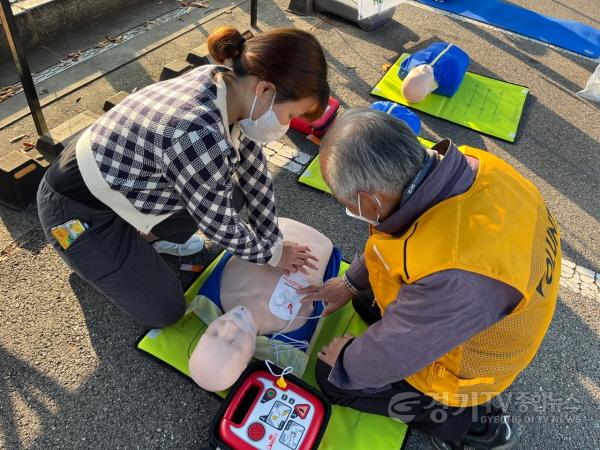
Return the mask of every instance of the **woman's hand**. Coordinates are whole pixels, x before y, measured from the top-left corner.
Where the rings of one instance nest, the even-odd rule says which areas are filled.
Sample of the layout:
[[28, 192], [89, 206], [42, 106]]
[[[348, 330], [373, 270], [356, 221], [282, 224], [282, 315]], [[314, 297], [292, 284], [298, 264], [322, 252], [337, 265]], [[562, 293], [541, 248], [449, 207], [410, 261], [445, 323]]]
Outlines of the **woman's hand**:
[[287, 275], [291, 273], [302, 272], [300, 273], [308, 274], [307, 267], [318, 271], [318, 267], [313, 263], [319, 261], [316, 257], [312, 255], [308, 246], [302, 246], [294, 242], [284, 241], [283, 246], [282, 255], [277, 268], [282, 271]]
[[326, 306], [323, 312], [323, 315], [328, 315], [338, 310], [351, 300], [353, 294], [347, 286], [341, 277], [337, 277], [330, 279], [320, 286], [310, 286], [297, 290], [298, 294], [306, 296], [301, 301], [302, 304], [319, 300], [325, 302]]

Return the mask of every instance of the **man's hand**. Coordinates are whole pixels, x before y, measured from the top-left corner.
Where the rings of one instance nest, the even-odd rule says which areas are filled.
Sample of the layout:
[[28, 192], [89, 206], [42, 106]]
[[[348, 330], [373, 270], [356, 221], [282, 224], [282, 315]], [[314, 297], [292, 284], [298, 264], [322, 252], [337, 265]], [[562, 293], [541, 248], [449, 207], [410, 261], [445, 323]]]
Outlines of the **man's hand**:
[[330, 279], [321, 286], [310, 286], [297, 290], [298, 294], [306, 296], [301, 301], [301, 303], [307, 303], [320, 300], [325, 302], [326, 306], [323, 312], [323, 315], [331, 314], [343, 306], [349, 301], [350, 301], [353, 295], [346, 285], [344, 280], [340, 277]]
[[318, 358], [327, 364], [333, 368], [339, 356], [341, 351], [348, 341], [349, 341], [355, 337], [347, 334], [342, 337], [336, 337], [328, 344], [324, 346], [318, 354]]
[[307, 267], [318, 271], [318, 267], [311, 261], [318, 262], [318, 259], [312, 255], [309, 247], [300, 245], [294, 242], [284, 240], [283, 245], [282, 255], [277, 268], [282, 271], [287, 275], [291, 273], [300, 272], [308, 275]]

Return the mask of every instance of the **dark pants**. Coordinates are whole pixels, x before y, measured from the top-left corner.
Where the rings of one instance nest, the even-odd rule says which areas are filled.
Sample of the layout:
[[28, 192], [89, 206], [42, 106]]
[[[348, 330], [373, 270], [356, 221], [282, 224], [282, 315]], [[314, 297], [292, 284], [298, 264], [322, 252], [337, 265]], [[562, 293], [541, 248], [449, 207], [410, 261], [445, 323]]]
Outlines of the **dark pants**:
[[[183, 315], [185, 308], [183, 288], [176, 275], [148, 242], [139, 235], [138, 231], [111, 211], [94, 209], [69, 199], [54, 190], [44, 178], [39, 186], [37, 198], [38, 213], [45, 236], [66, 264], [76, 273], [142, 325], [154, 328], [159, 328], [175, 322]], [[51, 229], [72, 219], [78, 219], [88, 225], [89, 229], [79, 236], [68, 249], [64, 250], [50, 233]]]
[[[330, 366], [319, 360], [316, 367], [316, 377], [322, 391], [333, 403], [352, 408], [364, 412], [396, 418], [414, 428], [427, 434], [434, 435], [444, 440], [453, 441], [462, 439], [469, 431], [482, 429], [482, 418], [488, 414], [489, 405], [483, 405], [465, 408], [451, 407], [437, 402], [430, 397], [415, 389], [408, 383], [403, 380], [391, 384], [389, 388], [375, 392], [356, 390], [341, 389], [329, 382], [328, 378], [331, 370]], [[381, 318], [378, 307], [372, 305], [373, 299], [372, 293], [367, 292], [360, 294], [353, 299], [353, 305], [358, 314], [370, 325]]]

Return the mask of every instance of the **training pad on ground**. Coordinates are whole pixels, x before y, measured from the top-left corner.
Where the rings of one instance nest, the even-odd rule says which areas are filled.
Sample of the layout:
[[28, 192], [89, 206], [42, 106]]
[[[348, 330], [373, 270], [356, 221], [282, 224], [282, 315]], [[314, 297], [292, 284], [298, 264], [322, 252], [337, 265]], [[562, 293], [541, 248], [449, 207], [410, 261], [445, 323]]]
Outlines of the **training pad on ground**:
[[[319, 155], [317, 154], [298, 178], [298, 182], [327, 193], [332, 193], [326, 184], [321, 175]], [[419, 141], [428, 148], [431, 148], [435, 143], [431, 141], [418, 137]]]
[[452, 97], [431, 94], [419, 103], [410, 103], [403, 96], [401, 92], [402, 81], [398, 76], [398, 72], [401, 62], [410, 55], [406, 53], [401, 55], [372, 90], [372, 95], [390, 100], [428, 114], [495, 137], [511, 142], [515, 141], [518, 128], [526, 98], [529, 92], [528, 88], [476, 74], [467, 72], [459, 89]]
[[[408, 427], [399, 421], [385, 417], [363, 413], [341, 406], [333, 405], [331, 418], [319, 449], [324, 450], [343, 450], [351, 448], [355, 450], [370, 450], [374, 448], [387, 448], [400, 449], [407, 437]], [[137, 347], [189, 377], [188, 364], [189, 358], [201, 336], [207, 327], [194, 313], [185, 315], [179, 322], [159, 330], [150, 330], [139, 340]], [[318, 350], [335, 337], [348, 333], [357, 336], [364, 332], [367, 326], [355, 313], [350, 302], [338, 311], [322, 319], [322, 326], [317, 329], [318, 335], [309, 357], [309, 361], [303, 379], [318, 389], [314, 372]], [[225, 253], [223, 252], [211, 263], [186, 292], [186, 302], [190, 303], [196, 295], [200, 287]], [[340, 275], [348, 268], [348, 264], [343, 262], [340, 271]], [[223, 398], [225, 393], [219, 393]]]
[[600, 30], [573, 20], [566, 20], [544, 15], [532, 10], [500, 0], [454, 0], [442, 2], [434, 0], [416, 0], [428, 6], [493, 26], [588, 57], [595, 58], [600, 58]]

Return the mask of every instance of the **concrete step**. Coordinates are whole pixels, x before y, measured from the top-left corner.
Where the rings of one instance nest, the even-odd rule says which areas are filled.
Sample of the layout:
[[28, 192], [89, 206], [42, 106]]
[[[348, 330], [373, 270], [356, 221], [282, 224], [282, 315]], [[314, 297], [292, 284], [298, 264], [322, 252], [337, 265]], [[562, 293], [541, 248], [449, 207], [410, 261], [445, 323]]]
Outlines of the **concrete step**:
[[200, 66], [208, 64], [217, 64], [211, 57], [209, 53], [207, 43], [195, 48], [189, 52], [187, 56], [186, 61], [194, 66]]
[[105, 100], [105, 102], [103, 106], [103, 112], [107, 112], [122, 101], [129, 95], [128, 93], [123, 91], [119, 91], [119, 92], [109, 98]]
[[39, 183], [49, 164], [45, 159], [38, 154], [34, 156], [34, 152], [13, 151], [0, 159], [0, 204], [15, 209], [24, 209], [34, 201]]
[[186, 72], [192, 69], [194, 66], [185, 60], [174, 60], [165, 65], [162, 70], [159, 80], [163, 81], [171, 79], [181, 75]]
[[36, 145], [37, 150], [47, 159], [51, 161], [56, 158], [72, 139], [79, 135], [86, 128], [93, 124], [98, 117], [96, 114], [87, 111], [76, 116], [60, 125], [50, 130], [39, 138]]

